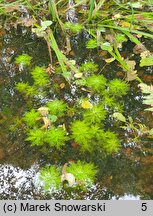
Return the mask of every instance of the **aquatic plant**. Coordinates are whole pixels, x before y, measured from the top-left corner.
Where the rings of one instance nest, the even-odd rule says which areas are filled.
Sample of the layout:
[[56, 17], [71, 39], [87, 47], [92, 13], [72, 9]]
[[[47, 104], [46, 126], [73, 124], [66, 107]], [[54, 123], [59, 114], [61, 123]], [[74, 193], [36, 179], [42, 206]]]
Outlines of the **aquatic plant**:
[[86, 62], [80, 66], [80, 71], [87, 73], [93, 74], [94, 73], [98, 71], [98, 65], [91, 61], [87, 61], [89, 62]]
[[60, 149], [61, 146], [65, 145], [65, 141], [69, 140], [68, 139], [68, 137], [66, 135], [66, 131], [65, 131], [61, 128], [50, 127], [52, 128], [46, 132], [45, 135], [44, 141], [49, 144], [50, 147], [54, 147], [58, 149]]
[[61, 171], [60, 167], [58, 167], [54, 165], [50, 166], [47, 166], [41, 169], [40, 174], [40, 176], [39, 177], [43, 184], [44, 189], [47, 190], [51, 189], [52, 190], [56, 189], [56, 190], [60, 188], [61, 184], [61, 176], [60, 171]]
[[56, 99], [56, 100], [49, 102], [46, 104], [50, 111], [50, 114], [53, 115], [59, 116], [63, 116], [67, 108], [67, 105], [61, 100]]
[[36, 120], [39, 116], [40, 118], [40, 116], [39, 112], [36, 112], [33, 108], [30, 112], [26, 112], [23, 118], [22, 118], [25, 123], [30, 127], [32, 127], [36, 125]]
[[74, 121], [71, 126], [72, 136], [72, 137], [75, 141], [76, 142], [81, 145], [82, 149], [88, 150], [90, 149], [89, 146], [89, 142], [90, 144], [93, 137], [93, 131], [91, 131], [91, 130], [88, 124], [87, 125], [84, 121], [80, 121], [76, 120], [78, 121]]
[[28, 134], [26, 135], [28, 135], [26, 139], [28, 141], [30, 141], [32, 146], [42, 146], [44, 143], [45, 136], [45, 132], [41, 129], [33, 129], [29, 130]]
[[31, 62], [32, 57], [27, 54], [21, 54], [23, 55], [19, 55], [19, 56], [15, 58], [15, 62], [16, 64], [20, 64], [24, 66], [29, 66]]
[[106, 83], [106, 78], [102, 75], [92, 75], [86, 79], [86, 85], [92, 89], [92, 90], [96, 92], [100, 92], [100, 91], [104, 90]]
[[114, 96], [121, 96], [126, 95], [128, 90], [129, 90], [128, 84], [125, 82], [118, 79], [113, 79], [115, 80], [112, 80], [108, 83], [109, 93]]
[[93, 39], [91, 39], [87, 42], [86, 47], [86, 48], [91, 49], [97, 48], [98, 44], [97, 45], [97, 40]]
[[80, 161], [80, 160], [75, 163], [70, 162], [70, 164], [71, 165], [67, 166], [66, 171], [69, 173], [73, 174], [75, 176], [76, 182], [81, 185], [81, 184], [85, 185], [89, 187], [93, 184], [96, 176], [97, 170], [97, 169], [93, 163], [87, 163], [84, 161]]
[[39, 87], [43, 87], [48, 86], [49, 82], [48, 79], [48, 75], [43, 67], [36, 66], [31, 72], [32, 77], [34, 80], [34, 85], [38, 86]]
[[26, 96], [33, 97], [37, 92], [36, 88], [34, 87], [36, 86], [31, 86], [27, 83], [20, 82], [18, 83], [17, 83], [15, 88], [20, 92], [25, 94]]
[[120, 141], [117, 137], [117, 136], [114, 132], [108, 131], [100, 133], [97, 134], [97, 138], [99, 141], [99, 145], [101, 150], [102, 149], [108, 154], [112, 153], [113, 152], [118, 152], [118, 151], [120, 147]]
[[93, 107], [93, 108], [89, 110], [88, 110], [85, 112], [84, 113], [83, 117], [85, 122], [89, 123], [90, 124], [98, 123], [96, 124], [98, 124], [105, 120], [107, 111], [103, 109], [105, 108], [103, 106], [99, 104], [100, 105], [94, 106]]

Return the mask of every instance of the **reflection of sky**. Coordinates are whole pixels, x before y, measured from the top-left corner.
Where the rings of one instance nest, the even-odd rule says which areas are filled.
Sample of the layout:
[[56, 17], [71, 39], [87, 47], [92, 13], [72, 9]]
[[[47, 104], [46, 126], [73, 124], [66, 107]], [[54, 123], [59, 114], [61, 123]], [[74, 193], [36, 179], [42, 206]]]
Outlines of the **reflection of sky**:
[[117, 200], [115, 199], [122, 200], [140, 200], [140, 196], [135, 196], [130, 194], [126, 194], [125, 192], [124, 196], [122, 196], [119, 198], [118, 198], [115, 196], [112, 197], [112, 200]]
[[[34, 199], [33, 193], [34, 195], [34, 193], [38, 194], [42, 192], [41, 189], [41, 183], [38, 178], [39, 176], [39, 172], [35, 171], [40, 167], [36, 164], [33, 164], [30, 169], [26, 170], [21, 169], [18, 167], [14, 167], [11, 165], [0, 165], [0, 197], [1, 195], [3, 199], [5, 197], [8, 199]], [[126, 195], [120, 197], [114, 196], [110, 199], [115, 200], [140, 200], [140, 196], [134, 196], [131, 194], [124, 194]], [[85, 198], [88, 199], [88, 197]]]
[[[32, 198], [31, 194], [30, 193], [31, 189], [33, 186], [33, 181], [34, 177], [36, 174], [36, 170], [38, 167], [35, 163], [31, 168], [27, 170], [23, 170], [17, 167], [13, 167], [12, 165], [1, 165], [0, 168], [0, 195], [4, 195], [8, 197], [6, 198], [12, 198], [14, 197], [15, 199], [28, 198]], [[25, 192], [25, 198], [24, 195], [23, 195]]]

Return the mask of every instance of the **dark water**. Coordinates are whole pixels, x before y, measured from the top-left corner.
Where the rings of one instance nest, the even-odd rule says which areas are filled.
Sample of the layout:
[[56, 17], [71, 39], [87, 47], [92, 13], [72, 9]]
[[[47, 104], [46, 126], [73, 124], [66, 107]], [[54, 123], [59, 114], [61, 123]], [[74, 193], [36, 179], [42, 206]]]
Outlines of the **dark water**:
[[[6, 31], [0, 29], [0, 105], [0, 167], [0, 199], [153, 199], [153, 141], [145, 137], [141, 138], [137, 144], [130, 138], [128, 133], [123, 134], [123, 131], [118, 131], [122, 140], [123, 149], [117, 154], [98, 160], [100, 171], [98, 178], [98, 182], [91, 188], [87, 191], [78, 191], [64, 190], [48, 195], [44, 194], [40, 187], [37, 186], [39, 172], [39, 168], [46, 162], [43, 156], [33, 148], [28, 145], [24, 141], [25, 136], [22, 129], [13, 125], [18, 123], [18, 117], [22, 116], [24, 112], [28, 108], [23, 98], [15, 89], [15, 84], [22, 81], [24, 82], [30, 79], [27, 69], [23, 71], [14, 64], [15, 57], [21, 54], [26, 53], [33, 57], [32, 65], [49, 65], [49, 58], [46, 43], [42, 40], [37, 38], [24, 28], [17, 28], [19, 29]], [[153, 119], [151, 114], [143, 112], [142, 98], [140, 92], [137, 87], [137, 82], [132, 81], [130, 91], [125, 98], [125, 106], [126, 116], [131, 116], [140, 123], [146, 123], [151, 129]], [[77, 38], [73, 38], [72, 45], [76, 60], [79, 63], [91, 59], [98, 64], [100, 68], [104, 66], [103, 58], [96, 53], [85, 51], [85, 47], [86, 35], [80, 35], [81, 39], [79, 43]], [[108, 65], [104, 68], [103, 73], [107, 78], [111, 79], [115, 77], [118, 70], [117, 64]], [[140, 74], [144, 81], [151, 83], [151, 78], [148, 79], [144, 76], [152, 76], [152, 68], [145, 68], [145, 71], [141, 69]], [[123, 50], [127, 56], [131, 52], [133, 44], [129, 42], [129, 43]], [[153, 50], [152, 44], [149, 46], [150, 41], [145, 40], [146, 45]], [[93, 160], [97, 161], [96, 154]]]

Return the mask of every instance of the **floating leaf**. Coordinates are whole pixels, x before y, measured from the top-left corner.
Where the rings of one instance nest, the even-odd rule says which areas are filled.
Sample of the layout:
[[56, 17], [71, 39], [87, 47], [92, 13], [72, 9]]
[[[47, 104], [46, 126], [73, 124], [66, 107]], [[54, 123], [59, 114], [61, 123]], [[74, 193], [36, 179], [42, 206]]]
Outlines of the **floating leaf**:
[[77, 78], [77, 79], [82, 77], [83, 73], [77, 73], [73, 75], [75, 76], [73, 77]]
[[139, 54], [144, 52], [148, 50], [147, 49], [142, 43], [140, 43], [134, 46], [136, 47], [133, 48], [133, 52], [136, 54]]
[[62, 89], [65, 87], [65, 83], [61, 83], [60, 86], [61, 90]]
[[150, 57], [142, 58], [140, 61], [140, 67], [147, 66], [152, 66], [153, 64], [153, 56], [148, 56]]
[[127, 71], [127, 75], [126, 80], [128, 81], [132, 81], [136, 79], [137, 77], [137, 70], [133, 71]]
[[114, 58], [107, 58], [109, 59], [105, 59], [106, 64], [107, 63], [110, 63], [114, 61], [116, 59]]
[[69, 186], [72, 187], [75, 183], [75, 176], [73, 174], [69, 173], [65, 173], [61, 175], [61, 182], [67, 181]]
[[125, 61], [132, 71], [133, 69], [134, 71], [136, 64], [137, 63], [133, 60], [127, 60]]
[[38, 110], [38, 112], [42, 115], [40, 116], [44, 116], [48, 115], [49, 111], [49, 108], [47, 107], [40, 107]]
[[126, 120], [122, 113], [116, 112], [115, 113], [114, 112], [112, 116], [117, 119], [123, 122], [126, 122]]
[[40, 128], [43, 129], [47, 129], [51, 124], [50, 118], [49, 120], [47, 117], [42, 117], [42, 118], [44, 122], [44, 125]]
[[90, 109], [94, 106], [88, 101], [84, 101], [81, 103], [81, 107], [85, 109]]

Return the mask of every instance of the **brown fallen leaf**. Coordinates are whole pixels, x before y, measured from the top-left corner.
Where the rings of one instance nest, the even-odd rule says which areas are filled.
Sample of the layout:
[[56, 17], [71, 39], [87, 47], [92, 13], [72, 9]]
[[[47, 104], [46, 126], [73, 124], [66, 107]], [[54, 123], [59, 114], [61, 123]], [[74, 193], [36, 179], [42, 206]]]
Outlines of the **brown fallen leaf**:
[[51, 121], [46, 117], [42, 117], [42, 118], [44, 122], [44, 125], [40, 128], [42, 129], [46, 129], [51, 125]]
[[65, 87], [65, 83], [61, 83], [60, 86], [61, 90], [62, 89]]
[[46, 114], [47, 116], [49, 112], [49, 108], [47, 107], [40, 107], [38, 110], [38, 112], [42, 115], [40, 116], [46, 117]]
[[141, 43], [134, 46], [136, 47], [133, 48], [133, 52], [136, 54], [141, 54], [142, 52], [147, 51], [147, 48]]
[[49, 64], [47, 68], [46, 67], [46, 72], [50, 75], [55, 73], [55, 68], [51, 65], [53, 64]]
[[132, 81], [136, 79], [137, 77], [137, 70], [133, 71], [127, 71], [126, 78], [127, 81]]

